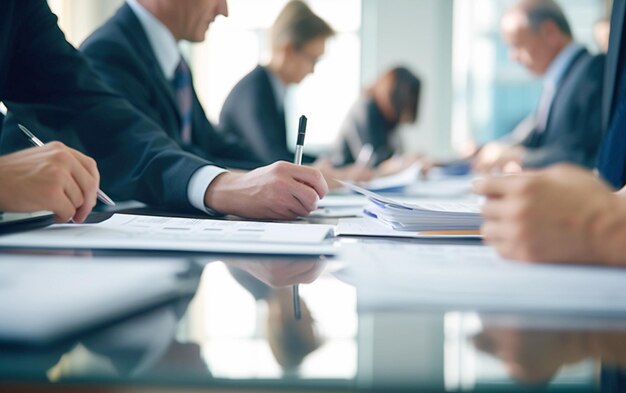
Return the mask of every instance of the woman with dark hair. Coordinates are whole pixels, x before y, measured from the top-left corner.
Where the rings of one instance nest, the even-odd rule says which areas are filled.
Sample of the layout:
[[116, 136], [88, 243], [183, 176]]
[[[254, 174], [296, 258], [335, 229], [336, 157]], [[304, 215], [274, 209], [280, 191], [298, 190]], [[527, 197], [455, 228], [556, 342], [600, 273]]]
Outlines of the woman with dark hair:
[[343, 124], [339, 139], [334, 150], [332, 157], [333, 164], [337, 166], [343, 166], [355, 163], [367, 166], [376, 167], [393, 156], [397, 151], [395, 139], [396, 132], [400, 125], [413, 123], [417, 122], [421, 83], [420, 79], [405, 67], [395, 67], [380, 76], [376, 82], [366, 90], [363, 95], [352, 108]]

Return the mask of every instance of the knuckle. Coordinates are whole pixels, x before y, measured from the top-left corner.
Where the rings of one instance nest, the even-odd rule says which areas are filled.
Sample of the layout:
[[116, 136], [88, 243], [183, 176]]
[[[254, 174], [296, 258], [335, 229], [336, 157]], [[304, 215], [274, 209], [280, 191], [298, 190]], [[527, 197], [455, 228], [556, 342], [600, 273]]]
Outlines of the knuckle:
[[273, 164], [275, 173], [280, 174], [284, 174], [288, 171], [290, 166], [289, 163], [288, 163], [284, 161], [279, 161]]
[[52, 141], [46, 144], [50, 150], [56, 151], [58, 150], [62, 150], [66, 148], [66, 146], [62, 143], [58, 141]]
[[52, 159], [54, 162], [63, 164], [68, 163], [71, 159], [71, 154], [65, 149], [58, 149], [53, 152]]
[[97, 174], [98, 172], [97, 162], [93, 158], [89, 157], [87, 157], [86, 162], [87, 168], [89, 171]]
[[85, 203], [85, 199], [82, 195], [78, 195], [76, 199], [77, 200], [73, 202], [74, 207], [78, 208], [84, 205]]
[[314, 191], [310, 190], [306, 193], [305, 199], [304, 197], [303, 203], [308, 211], [312, 211], [316, 209], [317, 207], [317, 202], [318, 200], [317, 195]]
[[99, 184], [97, 179], [93, 178], [89, 178], [86, 182], [86, 184], [88, 191], [95, 192], [97, 191]]

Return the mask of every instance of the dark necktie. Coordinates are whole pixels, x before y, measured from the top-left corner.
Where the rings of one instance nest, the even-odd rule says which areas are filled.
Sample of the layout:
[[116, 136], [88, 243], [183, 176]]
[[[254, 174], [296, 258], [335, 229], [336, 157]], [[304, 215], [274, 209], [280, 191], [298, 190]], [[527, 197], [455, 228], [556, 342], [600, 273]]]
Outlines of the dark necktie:
[[180, 132], [182, 142], [187, 144], [191, 143], [192, 115], [192, 104], [193, 98], [191, 74], [188, 66], [184, 59], [181, 58], [181, 60], [175, 71], [173, 82], [173, 85], [179, 108], [181, 119], [181, 127]]
[[626, 76], [622, 65], [619, 80], [619, 87], [617, 91], [617, 99], [614, 112], [609, 124], [609, 128], [603, 140], [598, 159], [598, 169], [601, 176], [610, 184], [617, 189], [623, 188], [626, 177]]

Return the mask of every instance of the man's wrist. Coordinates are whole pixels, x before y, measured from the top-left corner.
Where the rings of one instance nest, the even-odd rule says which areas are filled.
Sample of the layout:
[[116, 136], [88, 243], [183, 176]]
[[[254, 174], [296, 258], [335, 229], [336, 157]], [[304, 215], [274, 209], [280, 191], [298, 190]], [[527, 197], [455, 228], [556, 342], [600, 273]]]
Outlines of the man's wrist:
[[206, 190], [204, 197], [204, 203], [207, 208], [224, 214], [228, 214], [229, 210], [227, 202], [229, 198], [228, 193], [226, 192], [229, 181], [231, 177], [237, 175], [227, 172], [218, 175], [209, 185]]
[[209, 188], [216, 178], [226, 172], [226, 170], [217, 166], [207, 165], [197, 170], [191, 177], [188, 184], [187, 194], [190, 204], [195, 208], [211, 215], [218, 215], [219, 211], [207, 207], [205, 200], [206, 190]]

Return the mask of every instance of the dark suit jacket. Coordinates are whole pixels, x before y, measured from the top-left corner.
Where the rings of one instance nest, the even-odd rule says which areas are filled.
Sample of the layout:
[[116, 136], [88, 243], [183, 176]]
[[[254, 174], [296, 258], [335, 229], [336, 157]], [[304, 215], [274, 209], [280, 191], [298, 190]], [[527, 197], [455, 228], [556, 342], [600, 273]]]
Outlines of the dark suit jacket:
[[391, 141], [391, 134], [396, 129], [396, 125], [386, 119], [372, 98], [365, 95], [355, 103], [348, 114], [342, 126], [339, 137], [332, 154], [332, 161], [337, 167], [354, 163], [364, 145], [369, 144], [373, 147], [373, 154], [370, 160], [369, 164], [374, 167], [391, 157], [395, 153]]
[[604, 55], [593, 56], [586, 50], [581, 50], [575, 56], [558, 86], [549, 115], [545, 131], [540, 132], [536, 129], [520, 144], [528, 149], [524, 162], [524, 167], [544, 167], [559, 162], [569, 162], [592, 168], [596, 162], [596, 156], [602, 135], [601, 110], [605, 59]]
[[185, 150], [221, 165], [241, 169], [250, 169], [260, 166], [260, 162], [247, 159], [247, 152], [233, 140], [229, 141], [218, 133], [208, 119], [193, 88], [192, 115], [192, 142], [186, 145], [181, 139], [181, 117], [174, 89], [163, 73], [146, 34], [140, 22], [130, 7], [125, 3], [113, 17], [97, 30], [82, 44], [80, 49], [103, 79], [110, 87], [123, 96], [137, 109], [159, 125], [179, 145]]
[[[132, 108], [128, 102], [104, 84], [82, 56], [67, 42], [45, 0], [3, 0], [0, 4], [0, 96], [14, 117], [37, 133], [43, 141], [60, 140], [85, 152], [96, 160], [101, 174], [101, 188], [112, 197], [121, 200], [135, 199], [146, 203], [174, 208], [193, 209], [188, 200], [187, 187], [192, 174], [208, 162], [182, 150], [158, 125]], [[29, 146], [24, 137], [8, 118], [3, 130], [0, 148], [5, 152], [14, 151]], [[110, 59], [125, 64], [127, 59]]]
[[604, 80], [604, 90], [602, 100], [602, 126], [603, 132], [608, 131], [613, 113], [615, 109], [617, 98], [617, 85], [621, 75], [621, 69], [624, 65], [624, 58], [626, 54], [626, 50], [622, 50], [622, 44], [624, 25], [624, 21], [626, 10], [626, 0], [614, 0], [611, 18], [611, 30], [609, 44], [609, 50], [607, 56]]
[[[278, 109], [277, 102], [267, 69], [258, 65], [255, 69], [238, 82], [228, 96], [221, 111], [219, 125], [220, 132], [227, 136], [233, 136], [258, 160], [268, 163], [280, 160], [293, 161], [294, 153], [287, 147], [287, 133], [285, 116], [284, 112]], [[303, 161], [308, 162], [314, 161], [312, 157], [306, 156]]]
[[602, 148], [603, 156], [599, 163], [599, 171], [614, 187], [620, 189], [626, 184], [626, 174], [622, 173], [619, 180], [619, 172], [612, 174], [613, 170], [618, 171], [617, 166], [626, 166], [626, 151], [619, 151], [623, 144], [623, 139], [626, 135], [616, 134], [626, 132], [622, 126], [613, 130], [614, 134], [609, 133], [619, 100], [618, 91], [624, 84], [623, 78], [626, 78], [624, 71], [626, 64], [626, 51], [623, 47], [625, 30], [624, 21], [626, 10], [626, 0], [614, 0], [611, 21], [611, 29], [605, 76], [604, 93], [602, 101], [603, 106], [602, 119], [603, 132], [605, 137], [604, 144]]

